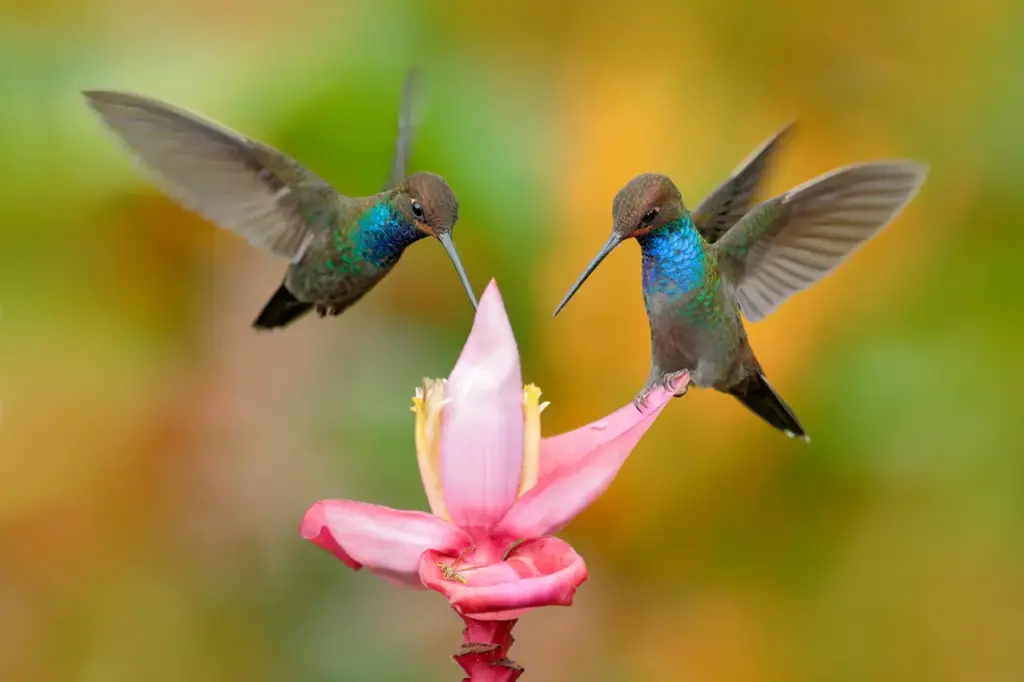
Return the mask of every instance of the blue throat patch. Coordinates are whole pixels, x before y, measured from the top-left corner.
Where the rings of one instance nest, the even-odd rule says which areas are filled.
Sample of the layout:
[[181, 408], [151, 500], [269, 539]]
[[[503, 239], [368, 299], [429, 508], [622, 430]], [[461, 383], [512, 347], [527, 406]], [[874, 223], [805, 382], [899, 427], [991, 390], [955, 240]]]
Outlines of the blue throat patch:
[[705, 284], [705, 255], [702, 240], [688, 212], [675, 220], [638, 238], [642, 251], [642, 263], [643, 285], [650, 292], [659, 292], [678, 295], [690, 292]]
[[378, 266], [390, 265], [398, 259], [406, 248], [426, 235], [391, 207], [390, 203], [378, 203], [361, 215], [357, 221], [357, 228], [355, 232], [356, 250], [362, 258]]

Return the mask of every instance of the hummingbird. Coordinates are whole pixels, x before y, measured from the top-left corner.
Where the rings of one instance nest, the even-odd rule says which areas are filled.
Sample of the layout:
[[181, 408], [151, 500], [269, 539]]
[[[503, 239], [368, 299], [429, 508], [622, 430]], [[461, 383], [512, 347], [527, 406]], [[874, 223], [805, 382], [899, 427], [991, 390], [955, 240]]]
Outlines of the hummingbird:
[[290, 261], [282, 282], [252, 324], [258, 330], [285, 327], [314, 308], [321, 317], [339, 315], [365, 295], [392, 270], [407, 247], [428, 236], [436, 238], [448, 254], [474, 308], [476, 299], [451, 237], [460, 206], [449, 184], [438, 174], [422, 172], [404, 176], [413, 136], [416, 74], [411, 71], [403, 89], [398, 139], [390, 173], [381, 193], [363, 197], [346, 197], [298, 162], [278, 150], [169, 103], [138, 94], [106, 90], [83, 91], [87, 103], [126, 146], [141, 160], [169, 196], [208, 220], [235, 233], [267, 253]]
[[660, 385], [670, 389], [684, 373], [692, 384], [732, 395], [767, 423], [793, 437], [810, 440], [793, 411], [769, 383], [749, 341], [742, 318], [754, 323], [768, 316], [787, 299], [817, 282], [894, 219], [915, 196], [929, 171], [925, 164], [902, 160], [866, 162], [838, 168], [751, 207], [752, 199], [778, 145], [789, 129], [788, 125], [739, 165], [730, 177], [691, 212], [675, 184], [665, 174], [647, 173], [631, 179], [613, 199], [613, 229], [609, 238], [555, 310], [556, 316], [596, 268], [618, 245], [630, 238], [638, 240], [642, 255], [642, 292], [651, 333], [651, 368], [646, 384], [633, 401], [639, 410], [652, 389]]

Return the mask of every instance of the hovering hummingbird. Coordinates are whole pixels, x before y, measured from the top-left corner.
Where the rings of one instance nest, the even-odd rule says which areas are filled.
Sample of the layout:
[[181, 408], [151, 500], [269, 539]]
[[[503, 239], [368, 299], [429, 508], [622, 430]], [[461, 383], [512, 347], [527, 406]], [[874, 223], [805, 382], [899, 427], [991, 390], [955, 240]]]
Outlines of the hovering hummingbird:
[[338, 315], [360, 299], [391, 271], [407, 247], [428, 235], [437, 238], [450, 257], [474, 308], [477, 301], [456, 251], [451, 233], [458, 218], [458, 201], [448, 184], [437, 174], [422, 172], [404, 177], [413, 135], [415, 74], [410, 74], [403, 92], [398, 139], [389, 179], [380, 194], [356, 198], [344, 196], [296, 161], [281, 152], [202, 117], [153, 98], [122, 92], [94, 90], [82, 92], [88, 103], [159, 180], [169, 195], [215, 224], [232, 231], [268, 253], [291, 261], [283, 281], [252, 325], [258, 329], [284, 327], [315, 307], [320, 316]]
[[856, 164], [834, 170], [750, 208], [754, 193], [788, 125], [752, 154], [692, 213], [686, 208], [679, 190], [667, 176], [650, 173], [634, 177], [613, 199], [613, 233], [556, 309], [555, 316], [614, 247], [631, 237], [642, 247], [642, 291], [651, 332], [652, 364], [648, 380], [634, 401], [639, 410], [649, 392], [659, 384], [668, 388], [685, 372], [693, 384], [730, 394], [771, 425], [793, 437], [809, 438], [792, 410], [771, 387], [749, 343], [741, 316], [755, 322], [765, 318], [789, 297], [820, 280], [893, 219], [917, 193], [927, 174], [927, 166], [910, 161], [884, 161]]

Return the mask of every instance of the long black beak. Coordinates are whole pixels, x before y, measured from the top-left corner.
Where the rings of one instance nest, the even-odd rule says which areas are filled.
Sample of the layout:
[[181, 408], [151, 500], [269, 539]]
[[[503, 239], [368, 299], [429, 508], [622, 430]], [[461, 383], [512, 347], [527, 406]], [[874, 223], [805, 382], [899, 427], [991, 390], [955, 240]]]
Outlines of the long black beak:
[[451, 259], [475, 311], [477, 307], [477, 301], [467, 275], [462, 265], [458, 255], [452, 238], [450, 232], [443, 232], [437, 237]]
[[613, 233], [598, 253], [588, 265], [582, 274], [571, 288], [557, 307], [553, 314], [553, 318], [559, 313], [588, 278], [600, 264], [624, 239], [619, 233]]

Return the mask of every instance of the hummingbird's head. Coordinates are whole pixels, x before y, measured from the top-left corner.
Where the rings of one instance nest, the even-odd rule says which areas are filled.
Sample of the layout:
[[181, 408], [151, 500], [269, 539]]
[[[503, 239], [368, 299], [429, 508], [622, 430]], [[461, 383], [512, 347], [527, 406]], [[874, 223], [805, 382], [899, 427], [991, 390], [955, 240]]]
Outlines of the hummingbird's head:
[[613, 201], [613, 237], [619, 235], [621, 241], [626, 239], [639, 237], [672, 222], [682, 214], [684, 207], [682, 196], [676, 186], [666, 175], [647, 173], [635, 177], [618, 192]]
[[452, 237], [453, 228], [459, 217], [459, 205], [454, 193], [446, 181], [439, 175], [426, 172], [418, 172], [408, 177], [400, 187], [393, 202], [397, 209], [410, 224], [423, 233], [438, 239], [450, 257], [475, 309], [477, 304], [472, 288], [457, 253]]
[[620, 244], [627, 239], [639, 237], [670, 223], [680, 216], [685, 210], [681, 193], [668, 176], [652, 173], [646, 173], [633, 178], [615, 196], [612, 209], [613, 217], [612, 233], [598, 253], [591, 261], [555, 310], [554, 316], [563, 308], [603, 260]]
[[400, 189], [397, 208], [413, 226], [429, 236], [438, 237], [442, 234], [451, 233], [458, 219], [459, 207], [458, 202], [451, 188], [441, 176], [432, 173], [420, 172], [407, 177]]

